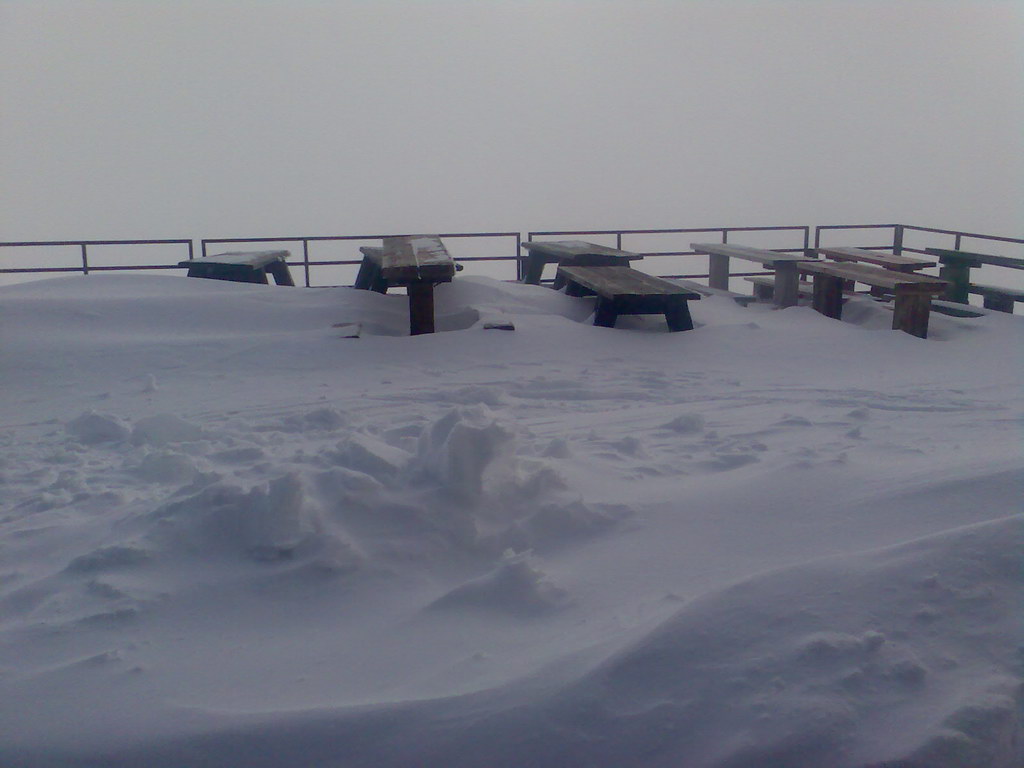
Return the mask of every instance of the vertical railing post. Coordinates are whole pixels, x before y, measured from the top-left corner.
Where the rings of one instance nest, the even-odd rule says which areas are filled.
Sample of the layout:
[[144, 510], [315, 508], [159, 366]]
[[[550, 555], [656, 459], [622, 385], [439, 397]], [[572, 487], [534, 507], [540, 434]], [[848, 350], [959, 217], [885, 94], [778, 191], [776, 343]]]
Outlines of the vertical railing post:
[[617, 231], [616, 236], [616, 249], [621, 250], [622, 248], [622, 233]]
[[188, 246], [188, 257], [190, 260], [194, 258], [194, 252], [193, 241], [190, 239], [187, 244]]
[[516, 232], [515, 256], [516, 274], [516, 280], [521, 282], [523, 277], [521, 252], [522, 238], [521, 233]]
[[89, 274], [89, 268], [87, 256], [87, 245], [84, 241], [80, 245], [81, 249], [81, 253], [83, 273], [85, 275]]
[[305, 239], [302, 241], [303, 245], [303, 263], [305, 283], [305, 287], [310, 287], [310, 272], [308, 240]]
[[960, 250], [961, 246], [962, 238], [960, 233], [955, 236], [954, 250]]
[[893, 255], [901, 255], [903, 247], [904, 225], [900, 224], [894, 225]]

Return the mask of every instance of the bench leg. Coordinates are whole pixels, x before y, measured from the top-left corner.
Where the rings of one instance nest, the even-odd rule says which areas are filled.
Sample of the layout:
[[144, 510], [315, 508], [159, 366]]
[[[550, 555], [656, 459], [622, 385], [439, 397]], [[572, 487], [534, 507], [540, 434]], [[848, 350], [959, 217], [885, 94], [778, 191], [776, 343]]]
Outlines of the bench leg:
[[268, 266], [267, 269], [274, 278], [276, 284], [284, 286], [295, 286], [287, 264], [283, 262], [277, 262]]
[[920, 338], [927, 338], [928, 325], [930, 310], [930, 298], [928, 294], [901, 292], [897, 291], [894, 307], [893, 330], [900, 330]]
[[363, 258], [353, 287], [357, 289], [367, 290], [371, 290], [375, 275], [379, 270], [376, 264], [367, 257]]
[[416, 335], [435, 332], [434, 316], [433, 283], [416, 283], [408, 286], [409, 309], [410, 319], [410, 335]]
[[775, 268], [774, 295], [774, 303], [777, 308], [783, 308], [796, 305], [798, 301], [798, 288], [799, 274], [794, 263], [778, 263]]
[[729, 257], [717, 254], [709, 254], [709, 287], [717, 289], [728, 290], [729, 284]]
[[813, 281], [812, 307], [818, 312], [833, 319], [841, 319], [843, 292], [843, 279], [827, 275], [815, 275]]
[[669, 298], [665, 310], [665, 317], [670, 331], [683, 331], [692, 330], [694, 326], [688, 306], [688, 301], [684, 299], [677, 299]]
[[1014, 303], [1014, 299], [1010, 297], [985, 294], [983, 298], [983, 305], [985, 308], [1013, 314]]
[[540, 255], [531, 253], [526, 257], [525, 269], [522, 282], [528, 284], [539, 284], [542, 275], [545, 262], [544, 258]]
[[950, 283], [941, 297], [946, 300], [964, 304], [969, 304], [970, 267], [962, 264], [941, 264], [940, 269], [940, 277]]
[[774, 296], [774, 287], [770, 285], [760, 284], [755, 283], [753, 286], [753, 296], [759, 301], [772, 301]]
[[595, 314], [594, 325], [604, 327], [613, 328], [617, 319], [618, 313], [617, 309], [613, 301], [599, 297], [596, 305]]
[[553, 283], [553, 289], [557, 291], [562, 289], [566, 284], [566, 277], [557, 271]]

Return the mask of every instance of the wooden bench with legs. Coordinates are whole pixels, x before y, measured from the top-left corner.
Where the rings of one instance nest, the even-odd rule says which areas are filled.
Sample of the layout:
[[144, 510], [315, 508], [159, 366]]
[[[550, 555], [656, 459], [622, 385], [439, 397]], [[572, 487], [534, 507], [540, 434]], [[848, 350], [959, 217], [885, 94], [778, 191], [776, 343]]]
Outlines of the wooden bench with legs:
[[286, 262], [289, 252], [285, 250], [274, 251], [244, 252], [230, 252], [181, 261], [177, 266], [187, 268], [187, 276], [201, 278], [263, 284], [268, 284], [268, 274], [273, 275], [276, 285], [295, 286]]
[[559, 266], [555, 283], [565, 287], [567, 295], [576, 296], [597, 295], [594, 324], [595, 326], [613, 327], [620, 314], [664, 314], [670, 331], [692, 330], [693, 324], [687, 302], [701, 299], [700, 293], [688, 290], [671, 282], [627, 267], [617, 266]]
[[970, 270], [985, 265], [1005, 267], [1013, 269], [1024, 270], [1024, 260], [1009, 257], [935, 248], [925, 248], [927, 253], [937, 256], [941, 264], [940, 276], [949, 282], [949, 286], [943, 298], [957, 303], [968, 304], [968, 294], [974, 293], [983, 297], [983, 307], [990, 309], [1012, 313], [1016, 301], [1024, 301], [1024, 292], [1018, 289], [970, 283]]
[[360, 247], [363, 257], [354, 287], [386, 293], [389, 287], [406, 287], [409, 299], [410, 335], [435, 332], [433, 290], [436, 284], [451, 281], [458, 267], [439, 238], [433, 235], [387, 237], [383, 238], [383, 247]]
[[812, 305], [815, 310], [829, 317], [840, 319], [842, 310], [844, 283], [850, 281], [881, 289], [895, 294], [893, 328], [921, 338], [927, 337], [931, 298], [945, 290], [947, 285], [945, 280], [924, 275], [906, 274], [869, 265], [820, 262], [808, 262], [797, 265], [798, 270], [813, 277]]
[[834, 261], [862, 263], [881, 267], [902, 273], [912, 273], [924, 268], [936, 266], [936, 261], [894, 254], [884, 253], [866, 249], [850, 247], [821, 247], [814, 249], [818, 254]]
[[529, 284], [539, 284], [545, 265], [551, 263], [567, 266], [629, 266], [629, 262], [644, 258], [640, 254], [578, 240], [564, 240], [560, 241], [526, 241], [520, 246], [528, 252], [524, 259], [524, 266], [522, 282]]
[[814, 260], [803, 254], [790, 254], [736, 245], [716, 243], [691, 243], [691, 247], [697, 254], [707, 254], [709, 258], [709, 287], [728, 290], [729, 262], [730, 258], [738, 258], [762, 264], [775, 272], [774, 304], [779, 308], [793, 306], [797, 303], [799, 275], [796, 269], [796, 264]]

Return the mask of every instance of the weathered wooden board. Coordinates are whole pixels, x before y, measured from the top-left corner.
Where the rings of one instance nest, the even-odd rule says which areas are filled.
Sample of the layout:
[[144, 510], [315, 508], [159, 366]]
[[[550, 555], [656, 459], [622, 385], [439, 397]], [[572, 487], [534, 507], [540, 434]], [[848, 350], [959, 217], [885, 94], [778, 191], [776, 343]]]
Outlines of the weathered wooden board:
[[272, 275], [278, 285], [295, 286], [286, 262], [289, 252], [285, 250], [251, 252], [227, 252], [179, 262], [178, 266], [189, 269], [187, 275], [191, 277], [266, 284], [268, 273]]
[[848, 247], [815, 248], [818, 254], [837, 261], [846, 262], [860, 262], [874, 265], [901, 272], [912, 272], [919, 269], [937, 266], [935, 261], [893, 254], [881, 253], [865, 249]]
[[565, 240], [561, 241], [526, 241], [520, 246], [529, 252], [525, 257], [523, 283], [539, 284], [545, 264], [554, 263], [570, 266], [628, 266], [630, 261], [644, 258], [640, 254], [578, 240]]
[[964, 263], [973, 268], [984, 264], [1024, 270], [1024, 259], [995, 255], [974, 253], [965, 251], [935, 248], [928, 247], [924, 250], [929, 254], [936, 255], [942, 263]]
[[935, 277], [910, 273], [903, 273], [868, 265], [843, 262], [820, 262], [810, 261], [797, 264], [795, 269], [806, 274], [821, 274], [833, 276], [889, 290], [912, 290], [928, 293], [935, 293], [945, 290], [948, 281]]

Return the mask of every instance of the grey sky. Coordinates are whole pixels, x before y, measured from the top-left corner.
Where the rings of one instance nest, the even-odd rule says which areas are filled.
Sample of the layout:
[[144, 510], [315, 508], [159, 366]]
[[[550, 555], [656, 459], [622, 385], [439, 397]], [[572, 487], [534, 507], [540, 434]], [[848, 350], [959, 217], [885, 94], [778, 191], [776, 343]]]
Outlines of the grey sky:
[[69, 2], [0, 0], [0, 239], [242, 236], [501, 229], [650, 227], [902, 221], [1019, 236], [1024, 188], [1024, 12], [1017, 2], [756, 2], [610, 1], [234, 2], [196, 1]]

